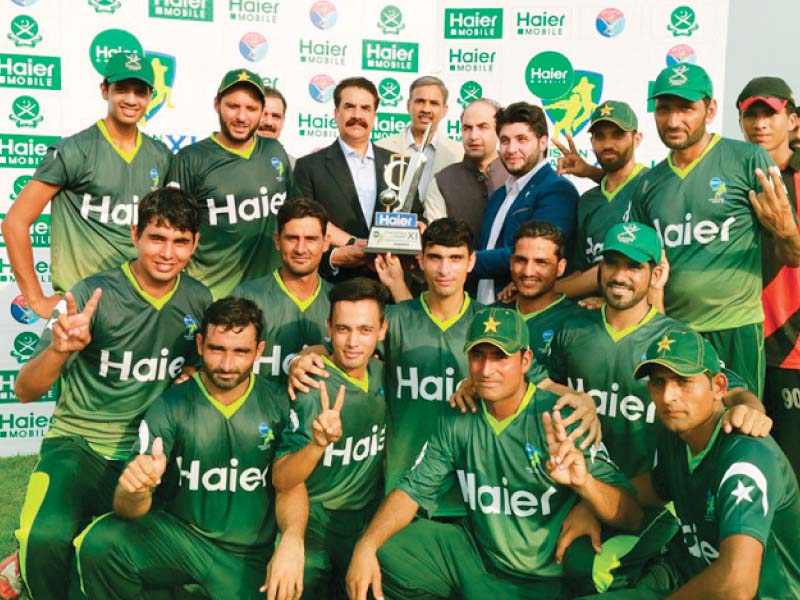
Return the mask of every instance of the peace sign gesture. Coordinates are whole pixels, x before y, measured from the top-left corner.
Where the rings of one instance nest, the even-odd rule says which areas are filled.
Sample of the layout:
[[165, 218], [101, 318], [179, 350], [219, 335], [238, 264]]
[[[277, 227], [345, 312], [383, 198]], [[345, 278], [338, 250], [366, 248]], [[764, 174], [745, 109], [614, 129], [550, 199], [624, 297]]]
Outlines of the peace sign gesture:
[[563, 155], [557, 159], [557, 174], [560, 175], [568, 174], [580, 177], [587, 178], [599, 183], [603, 175], [603, 171], [597, 167], [592, 166], [581, 157], [577, 149], [573, 138], [570, 134], [566, 134], [567, 146], [566, 146], [554, 139], [550, 140]]
[[317, 417], [312, 424], [313, 440], [316, 445], [324, 447], [339, 440], [342, 434], [341, 412], [345, 396], [345, 386], [340, 384], [333, 408], [330, 408], [330, 404], [327, 386], [323, 383], [320, 387], [320, 400], [322, 411]]
[[74, 296], [71, 292], [65, 293], [66, 313], [60, 313], [52, 324], [52, 345], [54, 350], [61, 353], [69, 353], [83, 350], [91, 340], [91, 334], [90, 327], [91, 319], [98, 305], [103, 290], [97, 288], [93, 293], [82, 311], [78, 312]]
[[588, 476], [585, 459], [582, 453], [576, 449], [574, 443], [569, 439], [559, 411], [553, 411], [552, 417], [548, 412], [543, 413], [543, 421], [549, 456], [546, 467], [549, 476], [559, 484], [575, 487], [583, 486], [586, 482]]

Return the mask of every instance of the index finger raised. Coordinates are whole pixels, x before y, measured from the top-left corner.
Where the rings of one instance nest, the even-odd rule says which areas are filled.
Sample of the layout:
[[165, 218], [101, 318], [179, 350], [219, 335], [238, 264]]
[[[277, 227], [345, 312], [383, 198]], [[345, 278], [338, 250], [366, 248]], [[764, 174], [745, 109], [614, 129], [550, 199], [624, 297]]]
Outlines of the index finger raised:
[[560, 142], [559, 141], [555, 139], [550, 139], [551, 143], [556, 146], [557, 149], [565, 156], [569, 154], [570, 150]]
[[319, 386], [320, 394], [320, 401], [323, 412], [329, 410], [330, 406], [329, 395], [328, 396], [327, 386], [323, 383]]
[[102, 290], [99, 288], [97, 288], [87, 302], [82, 312], [83, 315], [89, 318], [92, 316], [98, 306], [99, 300], [102, 294]]
[[66, 315], [73, 315], [77, 314], [77, 306], [74, 295], [70, 292], [66, 292], [64, 299], [66, 303]]
[[335, 401], [334, 405], [333, 410], [337, 412], [341, 412], [345, 397], [345, 387], [342, 383], [339, 387]]

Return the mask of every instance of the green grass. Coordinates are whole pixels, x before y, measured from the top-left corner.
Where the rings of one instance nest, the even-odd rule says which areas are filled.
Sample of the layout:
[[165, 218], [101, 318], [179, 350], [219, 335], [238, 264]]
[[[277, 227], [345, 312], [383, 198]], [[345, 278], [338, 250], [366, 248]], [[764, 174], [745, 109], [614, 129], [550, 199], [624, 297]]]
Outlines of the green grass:
[[36, 462], [37, 455], [30, 455], [0, 458], [0, 480], [4, 488], [5, 499], [0, 505], [0, 561], [16, 549], [16, 542], [14, 536], [14, 530], [18, 527], [19, 517], [29, 476]]

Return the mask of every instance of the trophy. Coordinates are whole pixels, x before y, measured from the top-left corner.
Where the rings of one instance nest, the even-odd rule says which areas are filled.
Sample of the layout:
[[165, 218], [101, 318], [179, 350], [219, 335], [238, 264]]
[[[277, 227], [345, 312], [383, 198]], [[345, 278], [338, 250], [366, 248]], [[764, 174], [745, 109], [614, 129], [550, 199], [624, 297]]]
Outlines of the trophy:
[[378, 197], [378, 202], [385, 208], [381, 213], [376, 211], [365, 251], [369, 253], [390, 253], [404, 255], [416, 255], [421, 249], [420, 231], [417, 226], [417, 215], [411, 209], [427, 158], [423, 153], [430, 135], [431, 125], [429, 124], [422, 139], [419, 149], [409, 157], [407, 155], [393, 154], [384, 170], [384, 181], [387, 187]]

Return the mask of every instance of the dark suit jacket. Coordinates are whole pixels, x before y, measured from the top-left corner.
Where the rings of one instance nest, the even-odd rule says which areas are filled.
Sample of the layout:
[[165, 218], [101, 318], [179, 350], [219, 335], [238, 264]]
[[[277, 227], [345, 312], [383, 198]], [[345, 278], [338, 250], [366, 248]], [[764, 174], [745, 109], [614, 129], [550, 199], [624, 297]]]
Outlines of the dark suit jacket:
[[507, 214], [494, 249], [486, 249], [492, 227], [500, 207], [505, 199], [507, 194], [505, 185], [500, 187], [490, 197], [484, 216], [476, 263], [472, 276], [479, 278], [494, 278], [496, 292], [503, 288], [510, 280], [510, 259], [513, 248], [513, 236], [521, 224], [533, 220], [548, 222], [558, 227], [563, 233], [567, 242], [567, 257], [574, 240], [577, 223], [577, 208], [579, 195], [573, 184], [559, 175], [546, 163], [531, 179], [515, 199]]
[[[369, 222], [365, 219], [351, 175], [343, 152], [337, 138], [331, 145], [312, 154], [297, 159], [294, 174], [296, 183], [304, 196], [320, 202], [325, 208], [332, 223], [349, 233], [360, 238], [367, 238], [373, 215], [369, 215]], [[390, 157], [390, 152], [373, 144], [376, 174], [377, 194], [386, 189], [383, 174]], [[381, 209], [376, 197], [376, 209]]]

